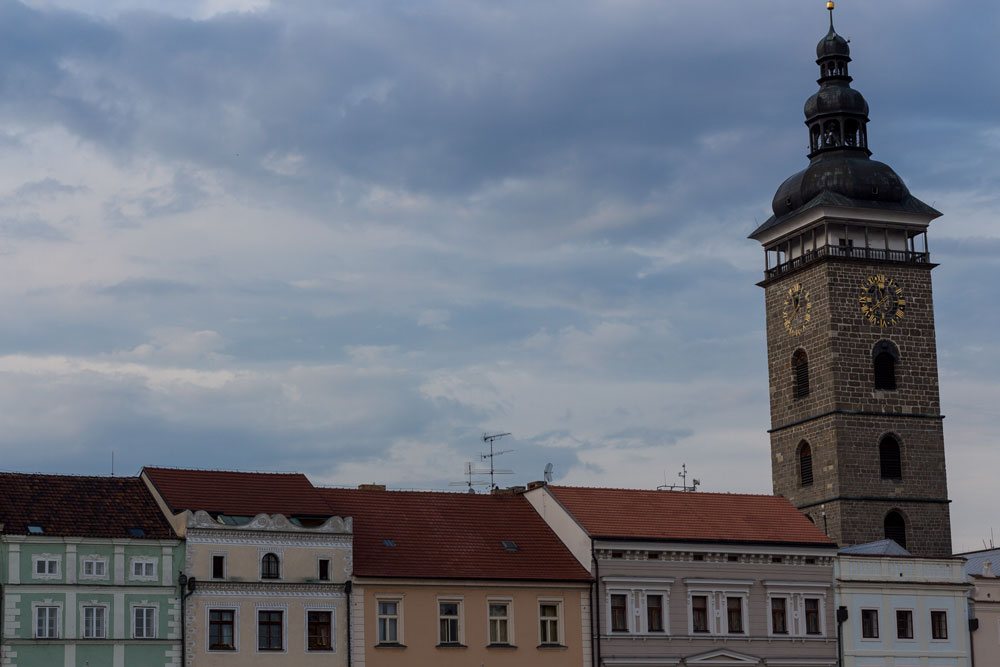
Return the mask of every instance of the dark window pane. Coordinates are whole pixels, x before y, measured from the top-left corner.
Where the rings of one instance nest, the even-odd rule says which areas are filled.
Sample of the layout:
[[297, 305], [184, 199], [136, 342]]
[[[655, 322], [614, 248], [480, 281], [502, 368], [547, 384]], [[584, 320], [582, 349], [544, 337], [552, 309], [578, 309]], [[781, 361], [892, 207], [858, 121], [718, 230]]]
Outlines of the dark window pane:
[[708, 623], [708, 605], [706, 596], [692, 596], [692, 620], [693, 632], [698, 633], [705, 633], [709, 632]]
[[282, 650], [283, 646], [282, 640], [283, 626], [282, 620], [283, 612], [279, 611], [258, 611], [258, 650]]
[[663, 596], [659, 595], [649, 595], [647, 598], [647, 630], [650, 632], [661, 632], [664, 630], [663, 619]]
[[210, 610], [209, 615], [209, 650], [235, 650], [234, 637], [234, 628], [235, 612], [232, 610]]
[[261, 565], [261, 578], [266, 579], [276, 579], [280, 577], [279, 560], [277, 556], [272, 553], [268, 553], [262, 558]]
[[931, 611], [932, 639], [947, 639], [948, 635], [947, 612], [943, 611]]
[[880, 462], [880, 474], [883, 479], [902, 479], [901, 454], [899, 443], [891, 436], [885, 436], [880, 442], [879, 446]]
[[332, 650], [332, 612], [326, 611], [308, 611], [308, 649], [312, 651], [327, 651]]
[[863, 638], [874, 639], [879, 637], [878, 611], [873, 609], [866, 609], [862, 611], [862, 634]]
[[627, 611], [627, 596], [620, 594], [613, 594], [611, 597], [611, 628], [613, 632], [628, 632]]
[[212, 577], [215, 579], [224, 579], [225, 563], [225, 557], [220, 555], [212, 556]]
[[787, 623], [786, 598], [771, 598], [772, 630], [774, 634], [788, 634]]
[[897, 636], [900, 639], [913, 639], [912, 610], [896, 610]]
[[319, 580], [326, 581], [330, 580], [330, 559], [321, 559], [319, 562]]
[[906, 537], [906, 529], [905, 520], [898, 512], [892, 511], [885, 518], [884, 523], [885, 537], [894, 541], [905, 549], [907, 540]]
[[728, 633], [744, 633], [743, 620], [742, 603], [741, 598], [733, 597], [727, 597], [727, 611]]
[[813, 465], [810, 445], [805, 442], [800, 443], [799, 456], [800, 482], [802, 487], [811, 486], [814, 482], [813, 469]]
[[792, 357], [792, 362], [793, 380], [794, 384], [793, 391], [794, 398], [798, 399], [803, 398], [808, 396], [810, 392], [808, 358], [804, 350], [797, 350]]
[[821, 634], [820, 613], [820, 601], [815, 598], [808, 598], [804, 600], [805, 608], [805, 619], [806, 633], [813, 635]]
[[875, 389], [892, 391], [897, 389], [895, 366], [896, 362], [892, 355], [886, 351], [882, 351], [875, 356], [873, 361], [874, 379]]

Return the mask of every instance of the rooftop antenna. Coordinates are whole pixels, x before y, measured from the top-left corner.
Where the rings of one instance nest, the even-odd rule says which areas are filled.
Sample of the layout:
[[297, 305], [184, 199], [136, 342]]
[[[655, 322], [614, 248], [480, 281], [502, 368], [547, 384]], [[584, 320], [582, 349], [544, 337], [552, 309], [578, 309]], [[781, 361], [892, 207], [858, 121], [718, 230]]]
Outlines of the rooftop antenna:
[[114, 466], [114, 458], [115, 454], [114, 450], [112, 450], [111, 455], [111, 477], [114, 477], [115, 473]]
[[488, 444], [490, 449], [489, 453], [480, 454], [480, 460], [489, 462], [490, 489], [497, 489], [498, 487], [495, 481], [495, 475], [502, 474], [513, 474], [513, 470], [499, 469], [495, 469], [495, 458], [504, 454], [513, 452], [513, 449], [503, 450], [495, 450], [494, 443], [498, 440], [506, 436], [511, 436], [509, 432], [501, 433], [484, 433], [482, 437], [482, 441]]
[[690, 486], [688, 485], [687, 480], [688, 472], [687, 474], [686, 463], [682, 465], [682, 470], [677, 476], [682, 479], [682, 483], [680, 485], [676, 484], [664, 484], [657, 487], [657, 490], [665, 490], [672, 491], [679, 490], [685, 492], [697, 492], [697, 487], [701, 484], [700, 480], [693, 478]]
[[545, 465], [543, 474], [543, 478], [546, 483], [551, 483], [553, 478], [553, 464], [550, 462]]
[[485, 481], [475, 480], [473, 476], [480, 475], [484, 475], [489, 473], [489, 469], [478, 469], [473, 466], [472, 462], [465, 462], [465, 473], [466, 481], [460, 482], [450, 482], [449, 486], [467, 486], [468, 493], [476, 494], [475, 487], [480, 486], [487, 486], [489, 483]]

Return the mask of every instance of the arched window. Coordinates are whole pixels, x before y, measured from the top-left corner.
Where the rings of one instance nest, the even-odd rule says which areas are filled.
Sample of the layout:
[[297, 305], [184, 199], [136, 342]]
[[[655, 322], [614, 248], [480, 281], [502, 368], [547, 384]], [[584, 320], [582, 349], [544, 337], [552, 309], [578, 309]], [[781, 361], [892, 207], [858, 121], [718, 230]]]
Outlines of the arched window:
[[896, 438], [891, 435], [886, 435], [881, 440], [879, 444], [880, 464], [881, 479], [899, 480], [902, 479], [902, 471], [900, 446]]
[[888, 513], [884, 520], [884, 529], [886, 539], [891, 539], [904, 548], [907, 546], [906, 533], [906, 525], [905, 520], [901, 514], [897, 511], [893, 510]]
[[876, 343], [872, 350], [873, 362], [874, 384], [875, 389], [891, 391], [897, 389], [896, 376], [896, 364], [899, 359], [899, 353], [897, 348], [891, 341], [883, 340]]
[[280, 578], [280, 564], [278, 556], [273, 553], [266, 553], [261, 560], [261, 579], [276, 579]]
[[798, 457], [800, 486], [805, 487], [811, 486], [814, 481], [811, 448], [808, 442], [802, 441], [799, 446]]
[[793, 391], [793, 395], [795, 399], [803, 398], [809, 395], [809, 377], [808, 358], [805, 350], [799, 349], [792, 355], [792, 366], [794, 387]]

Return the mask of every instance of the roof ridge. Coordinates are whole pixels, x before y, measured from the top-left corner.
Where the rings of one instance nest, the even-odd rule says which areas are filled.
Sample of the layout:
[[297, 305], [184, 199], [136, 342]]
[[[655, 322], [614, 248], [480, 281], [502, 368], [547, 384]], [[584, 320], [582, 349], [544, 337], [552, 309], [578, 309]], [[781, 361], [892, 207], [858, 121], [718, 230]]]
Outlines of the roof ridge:
[[619, 487], [555, 485], [549, 484], [547, 488], [560, 489], [588, 490], [607, 491], [617, 491], [636, 492], [668, 494], [672, 493], [681, 494], [694, 497], [703, 496], [748, 497], [757, 498], [782, 498], [784, 497], [776, 494], [714, 491], [687, 491], [663, 489], [650, 489]]
[[75, 479], [82, 480], [87, 479], [108, 480], [112, 479], [119, 480], [140, 480], [139, 475], [116, 475], [112, 474], [104, 475], [65, 473], [23, 472], [0, 470], [0, 476], [39, 477], [45, 477]]
[[305, 473], [297, 471], [275, 471], [253, 470], [242, 470], [215, 468], [199, 468], [183, 467], [161, 466], [143, 466], [141, 470], [155, 470], [185, 472], [210, 472], [215, 473], [248, 474], [298, 476], [308, 477]]

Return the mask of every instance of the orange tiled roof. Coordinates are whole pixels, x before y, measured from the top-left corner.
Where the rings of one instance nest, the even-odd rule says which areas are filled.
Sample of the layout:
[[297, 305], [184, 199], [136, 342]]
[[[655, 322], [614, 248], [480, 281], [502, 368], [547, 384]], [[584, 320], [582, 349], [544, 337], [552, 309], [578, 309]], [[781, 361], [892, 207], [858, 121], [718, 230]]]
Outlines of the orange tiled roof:
[[783, 543], [824, 546], [835, 546], [833, 542], [786, 499], [779, 496], [576, 487], [551, 486], [547, 488], [592, 537], [705, 542]]
[[147, 467], [142, 470], [173, 512], [203, 510], [210, 513], [252, 516], [262, 513], [321, 517], [334, 515], [325, 501], [306, 476], [300, 473], [271, 473], [180, 469]]
[[[324, 488], [321, 492], [337, 514], [354, 516], [354, 573], [359, 576], [409, 578], [557, 581], [589, 581], [591, 577], [521, 495], [480, 495], [440, 492], [363, 490]], [[506, 540], [516, 544], [517, 551], [507, 551], [501, 543]], [[396, 546], [387, 546], [386, 539]]]
[[39, 474], [0, 473], [0, 519], [4, 534], [29, 535], [28, 526], [34, 524], [41, 526], [43, 535], [65, 537], [120, 538], [137, 538], [132, 529], [141, 529], [143, 537], [150, 539], [177, 539], [142, 480], [137, 477], [78, 476]]

